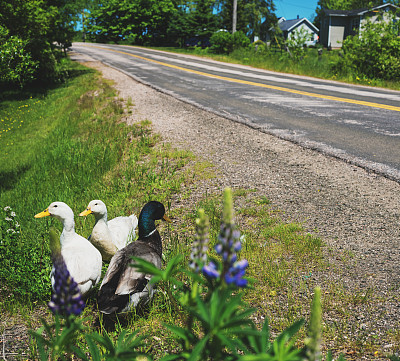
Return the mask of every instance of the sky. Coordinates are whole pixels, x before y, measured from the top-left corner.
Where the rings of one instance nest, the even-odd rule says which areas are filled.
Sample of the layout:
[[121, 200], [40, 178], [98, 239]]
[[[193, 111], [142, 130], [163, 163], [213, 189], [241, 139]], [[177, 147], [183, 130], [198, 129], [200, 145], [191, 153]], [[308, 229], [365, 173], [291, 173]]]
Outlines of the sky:
[[317, 6], [318, 0], [274, 0], [274, 2], [276, 9], [275, 13], [277, 17], [284, 17], [288, 20], [297, 18], [297, 14], [301, 18], [306, 18], [311, 21], [315, 15], [315, 10]]

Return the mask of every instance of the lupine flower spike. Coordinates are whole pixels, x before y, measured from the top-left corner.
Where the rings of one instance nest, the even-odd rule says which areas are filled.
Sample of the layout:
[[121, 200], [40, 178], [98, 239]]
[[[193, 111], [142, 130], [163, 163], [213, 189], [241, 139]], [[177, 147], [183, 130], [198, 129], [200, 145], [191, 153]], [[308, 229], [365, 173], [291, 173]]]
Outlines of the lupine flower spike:
[[192, 251], [190, 256], [190, 260], [189, 267], [198, 272], [203, 266], [207, 260], [207, 253], [209, 237], [209, 221], [203, 209], [199, 209], [198, 214], [199, 216], [196, 220], [196, 234], [195, 239], [192, 246]]
[[224, 280], [226, 284], [233, 284], [239, 287], [243, 287], [247, 286], [247, 281], [244, 277], [248, 264], [247, 260], [237, 261], [237, 252], [241, 251], [240, 232], [235, 227], [233, 220], [233, 211], [232, 194], [230, 188], [226, 188], [224, 192], [224, 204], [223, 219], [218, 240], [219, 241], [215, 247], [217, 254], [221, 256], [223, 260], [223, 265], [222, 274], [217, 270], [217, 266], [212, 261], [207, 265], [203, 267], [203, 272], [206, 277], [211, 279], [220, 277]]
[[71, 277], [61, 253], [60, 243], [57, 235], [54, 229], [50, 229], [50, 247], [52, 255], [54, 278], [54, 282], [51, 300], [48, 304], [49, 309], [55, 314], [58, 314], [67, 317], [71, 315], [77, 316], [81, 314], [85, 306], [85, 304], [83, 300], [77, 284], [72, 277]]

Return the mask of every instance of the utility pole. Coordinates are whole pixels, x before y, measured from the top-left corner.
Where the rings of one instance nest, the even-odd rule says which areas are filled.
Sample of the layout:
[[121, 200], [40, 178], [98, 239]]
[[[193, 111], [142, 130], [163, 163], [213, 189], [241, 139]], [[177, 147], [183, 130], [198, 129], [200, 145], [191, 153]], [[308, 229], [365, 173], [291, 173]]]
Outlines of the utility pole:
[[237, 0], [233, 0], [233, 8], [232, 25], [232, 33], [233, 35], [236, 31], [237, 21]]

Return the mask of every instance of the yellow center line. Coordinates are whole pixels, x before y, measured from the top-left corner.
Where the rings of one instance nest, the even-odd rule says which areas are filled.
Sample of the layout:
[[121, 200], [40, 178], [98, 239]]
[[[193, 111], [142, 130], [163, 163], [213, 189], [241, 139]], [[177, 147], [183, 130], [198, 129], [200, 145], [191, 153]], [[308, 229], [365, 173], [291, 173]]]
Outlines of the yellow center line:
[[255, 86], [265, 88], [276, 90], [289, 93], [303, 95], [311, 97], [330, 100], [347, 103], [354, 104], [383, 109], [396, 111], [400, 111], [400, 107], [376, 103], [372, 102], [355, 100], [351, 99], [338, 97], [303, 91], [296, 90], [288, 88], [270, 85], [249, 81], [232, 78], [223, 76], [215, 75], [208, 73], [190, 69], [166, 63], [130, 53], [92, 45], [92, 47], [100, 49], [105, 49], [114, 52], [126, 55], [158, 64], [171, 68], [180, 70], [199, 75], [231, 82]]

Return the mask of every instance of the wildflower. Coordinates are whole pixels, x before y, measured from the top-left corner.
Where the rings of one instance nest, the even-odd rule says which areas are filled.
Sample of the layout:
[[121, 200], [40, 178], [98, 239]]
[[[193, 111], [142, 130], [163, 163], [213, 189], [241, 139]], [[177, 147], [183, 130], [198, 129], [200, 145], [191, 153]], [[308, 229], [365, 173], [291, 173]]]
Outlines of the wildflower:
[[13, 211], [10, 213], [11, 217], [15, 217], [16, 215], [17, 214]]
[[12, 209], [11, 208], [10, 206], [6, 206], [4, 209], [5, 212], [6, 210], [6, 212]]
[[243, 287], [247, 286], [247, 280], [244, 278], [246, 269], [248, 265], [247, 260], [237, 261], [237, 254], [241, 249], [241, 239], [240, 232], [235, 227], [233, 220], [233, 212], [231, 191], [228, 187], [224, 193], [224, 207], [223, 220], [221, 224], [220, 233], [217, 240], [219, 241], [215, 247], [215, 251], [223, 258], [223, 266], [222, 275], [217, 269], [216, 264], [212, 261], [207, 265], [203, 267], [203, 272], [206, 277], [211, 279], [221, 277], [228, 285], [233, 284], [239, 287]]
[[211, 279], [215, 279], [219, 277], [220, 275], [219, 271], [218, 271], [216, 266], [215, 263], [211, 261], [209, 264], [204, 266], [202, 270], [203, 270], [203, 274], [208, 278]]
[[198, 272], [200, 268], [204, 265], [207, 260], [207, 256], [208, 242], [209, 241], [208, 234], [209, 223], [208, 218], [205, 214], [203, 209], [199, 209], [199, 218], [196, 219], [196, 234], [195, 239], [192, 246], [192, 251], [190, 257], [191, 260], [188, 266], [197, 272]]
[[77, 284], [72, 277], [71, 277], [64, 260], [61, 254], [59, 241], [55, 232], [52, 228], [50, 231], [50, 247], [52, 251], [53, 270], [54, 282], [51, 300], [47, 305], [54, 314], [59, 314], [65, 317], [72, 315], [77, 316], [81, 314], [85, 306], [85, 304], [83, 300]]

